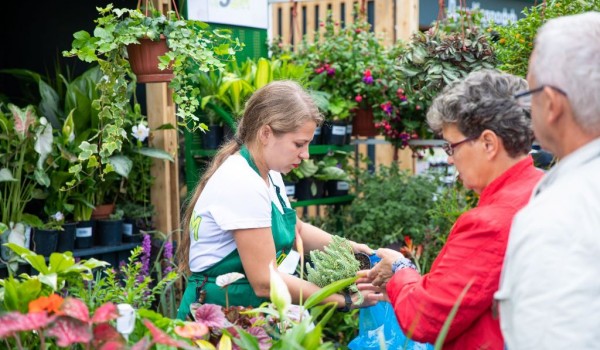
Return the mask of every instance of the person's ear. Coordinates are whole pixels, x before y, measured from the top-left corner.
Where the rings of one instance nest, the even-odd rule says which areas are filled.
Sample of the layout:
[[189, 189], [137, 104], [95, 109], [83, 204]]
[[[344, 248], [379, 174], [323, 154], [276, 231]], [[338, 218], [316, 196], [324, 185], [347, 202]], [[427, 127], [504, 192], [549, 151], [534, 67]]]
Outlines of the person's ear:
[[502, 142], [500, 138], [492, 130], [487, 129], [482, 132], [480, 138], [483, 146], [488, 159], [492, 159], [497, 155], [499, 151], [502, 146]]
[[547, 122], [550, 124], [556, 123], [564, 113], [566, 107], [566, 103], [568, 103], [567, 97], [553, 89], [549, 87], [545, 87], [544, 91], [547, 95], [547, 108], [548, 112], [546, 116]]
[[265, 145], [268, 143], [269, 139], [273, 134], [272, 130], [269, 125], [263, 125], [259, 130], [259, 139], [262, 144]]

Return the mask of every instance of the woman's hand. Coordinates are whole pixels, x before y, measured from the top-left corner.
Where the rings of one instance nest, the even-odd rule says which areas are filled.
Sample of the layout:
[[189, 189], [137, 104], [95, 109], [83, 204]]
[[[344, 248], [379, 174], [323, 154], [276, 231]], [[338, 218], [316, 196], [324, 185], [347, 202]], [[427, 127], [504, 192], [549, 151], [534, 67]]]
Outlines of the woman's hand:
[[384, 289], [387, 283], [391, 278], [393, 274], [392, 265], [397, 259], [405, 257], [400, 252], [390, 249], [385, 248], [381, 248], [377, 250], [377, 256], [381, 258], [381, 259], [368, 273], [367, 279], [375, 286], [380, 287]]
[[354, 253], [364, 253], [368, 255], [372, 255], [376, 252], [374, 250], [365, 244], [360, 244], [355, 242], [351, 242], [351, 245], [353, 249]]

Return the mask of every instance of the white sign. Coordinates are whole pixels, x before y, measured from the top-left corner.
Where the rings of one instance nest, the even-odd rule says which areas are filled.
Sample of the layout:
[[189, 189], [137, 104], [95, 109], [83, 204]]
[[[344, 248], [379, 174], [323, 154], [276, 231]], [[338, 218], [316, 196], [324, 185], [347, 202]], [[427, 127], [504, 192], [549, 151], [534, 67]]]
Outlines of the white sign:
[[268, 25], [268, 7], [267, 0], [188, 0], [188, 13], [189, 19], [194, 19], [209, 23], [217, 23], [266, 29]]
[[[473, 2], [469, 10], [478, 10], [483, 14], [482, 23], [484, 26], [493, 21], [495, 23], [499, 25], [507, 25], [512, 22], [512, 23], [516, 22], [518, 18], [514, 8], [509, 9], [505, 8], [501, 11], [497, 10], [492, 10], [481, 8], [481, 4], [478, 2]], [[448, 5], [448, 15], [458, 19], [459, 14], [458, 13], [457, 0], [449, 0]]]

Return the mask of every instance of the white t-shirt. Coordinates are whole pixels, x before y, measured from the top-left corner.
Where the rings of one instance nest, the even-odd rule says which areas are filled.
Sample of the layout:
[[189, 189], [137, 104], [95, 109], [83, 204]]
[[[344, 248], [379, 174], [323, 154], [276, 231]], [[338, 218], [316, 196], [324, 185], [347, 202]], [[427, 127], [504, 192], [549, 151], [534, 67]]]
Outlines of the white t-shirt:
[[[252, 169], [244, 158], [238, 154], [234, 154], [226, 159], [209, 180], [195, 205], [190, 224], [190, 245], [189, 264], [192, 272], [201, 272], [211, 267], [235, 250], [236, 246], [232, 230], [271, 227], [271, 202], [275, 203], [276, 207], [283, 213], [282, 208], [273, 185], [268, 186], [258, 174]], [[279, 187], [281, 195], [289, 208], [290, 205], [285, 192], [285, 188], [280, 172], [269, 171], [270, 176], [275, 185]]]

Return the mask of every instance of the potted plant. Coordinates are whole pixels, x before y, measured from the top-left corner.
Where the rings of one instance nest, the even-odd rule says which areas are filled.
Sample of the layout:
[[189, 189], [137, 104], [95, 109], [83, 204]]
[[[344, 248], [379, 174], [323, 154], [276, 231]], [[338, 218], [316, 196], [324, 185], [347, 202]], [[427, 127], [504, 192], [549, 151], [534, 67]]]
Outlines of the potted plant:
[[327, 93], [325, 103], [320, 106], [327, 119], [322, 131], [324, 139], [329, 135], [338, 136], [322, 142], [332, 144], [343, 144], [342, 128], [358, 115], [370, 118], [366, 125], [371, 129], [363, 130], [354, 126], [348, 128], [353, 135], [372, 136], [376, 134], [373, 124], [372, 106], [377, 103], [381, 89], [385, 88], [388, 77], [382, 72], [386, 69], [385, 54], [386, 50], [374, 32], [370, 31], [370, 26], [366, 19], [364, 13], [356, 11], [355, 22], [342, 28], [333, 20], [330, 14], [322, 25], [325, 31], [318, 35], [312, 43], [303, 42], [294, 52], [283, 51], [285, 55], [289, 55], [293, 62], [306, 64], [311, 73], [309, 85], [311, 89]]
[[[5, 105], [0, 103], [0, 237], [2, 243], [12, 242], [24, 247], [29, 246], [29, 225], [39, 219], [25, 212], [25, 206], [34, 198], [42, 198], [41, 188], [49, 186], [49, 179], [46, 173], [45, 161], [51, 149], [52, 143], [52, 127], [44, 117], [38, 119], [34, 107], [30, 105], [22, 109], [13, 104]], [[10, 252], [2, 246], [2, 257], [7, 261], [10, 257]]]
[[[492, 69], [497, 65], [497, 60], [488, 34], [477, 25], [477, 16], [464, 26], [457, 26], [452, 20], [438, 21], [432, 28], [425, 32], [415, 32], [404, 50], [398, 57], [396, 80], [400, 82], [398, 95], [403, 102], [402, 109], [389, 110], [387, 119], [382, 127], [388, 129], [387, 125], [396, 125], [397, 130], [396, 136], [410, 136], [415, 133], [422, 138], [432, 134], [427, 129], [425, 121], [425, 112], [429, 107], [434, 97], [438, 95], [446, 85], [456, 80], [464, 78], [471, 72], [485, 68]], [[466, 13], [461, 13], [463, 22], [469, 20]], [[415, 143], [408, 141], [409, 146]]]
[[123, 220], [124, 212], [121, 210], [114, 210], [116, 211], [108, 216], [110, 217], [106, 218], [97, 220], [96, 224], [97, 232], [97, 241], [98, 245], [103, 246], [114, 246], [122, 244], [123, 228]]
[[[318, 167], [312, 159], [304, 159], [298, 167], [292, 169], [289, 173], [284, 175], [284, 182], [288, 196], [292, 196], [299, 200], [305, 200], [315, 198], [318, 196], [319, 190], [318, 186], [315, 182], [313, 176], [318, 170]], [[293, 185], [291, 184], [295, 184], [295, 187], [293, 195], [287, 189]]]
[[350, 179], [346, 170], [348, 167], [348, 161], [349, 153], [342, 151], [334, 151], [326, 155], [317, 163], [318, 169], [314, 176], [315, 179], [324, 182], [325, 197], [331, 197], [347, 195], [349, 191], [350, 184], [349, 183]]
[[58, 241], [59, 235], [63, 232], [64, 216], [59, 212], [54, 215], [47, 218], [43, 224], [41, 220], [38, 220], [33, 226], [31, 241], [31, 250], [40, 255], [47, 257], [57, 250]]
[[191, 82], [190, 76], [199, 71], [206, 71], [214, 68], [219, 69], [223, 67], [222, 60], [229, 60], [239, 47], [238, 41], [231, 39], [229, 31], [221, 29], [212, 30], [204, 23], [193, 20], [181, 20], [175, 12], [169, 12], [164, 15], [153, 9], [146, 9], [144, 13], [139, 9], [115, 9], [112, 4], [100, 9], [93, 36], [85, 31], [75, 32], [72, 50], [62, 53], [66, 56], [76, 56], [85, 62], [97, 62], [104, 76], [97, 84], [101, 97], [93, 103], [98, 110], [100, 122], [98, 136], [102, 141], [100, 147], [91, 154], [100, 156], [100, 163], [106, 167], [110, 156], [121, 148], [125, 132], [125, 125], [122, 116], [126, 114], [129, 103], [129, 91], [135, 80], [127, 54], [127, 46], [139, 44], [141, 39], [159, 40], [162, 34], [165, 38], [169, 51], [159, 58], [159, 69], [173, 69], [173, 78], [169, 85], [173, 90], [173, 100], [178, 105], [177, 114], [183, 124], [198, 120], [194, 113], [199, 106], [199, 91]]

